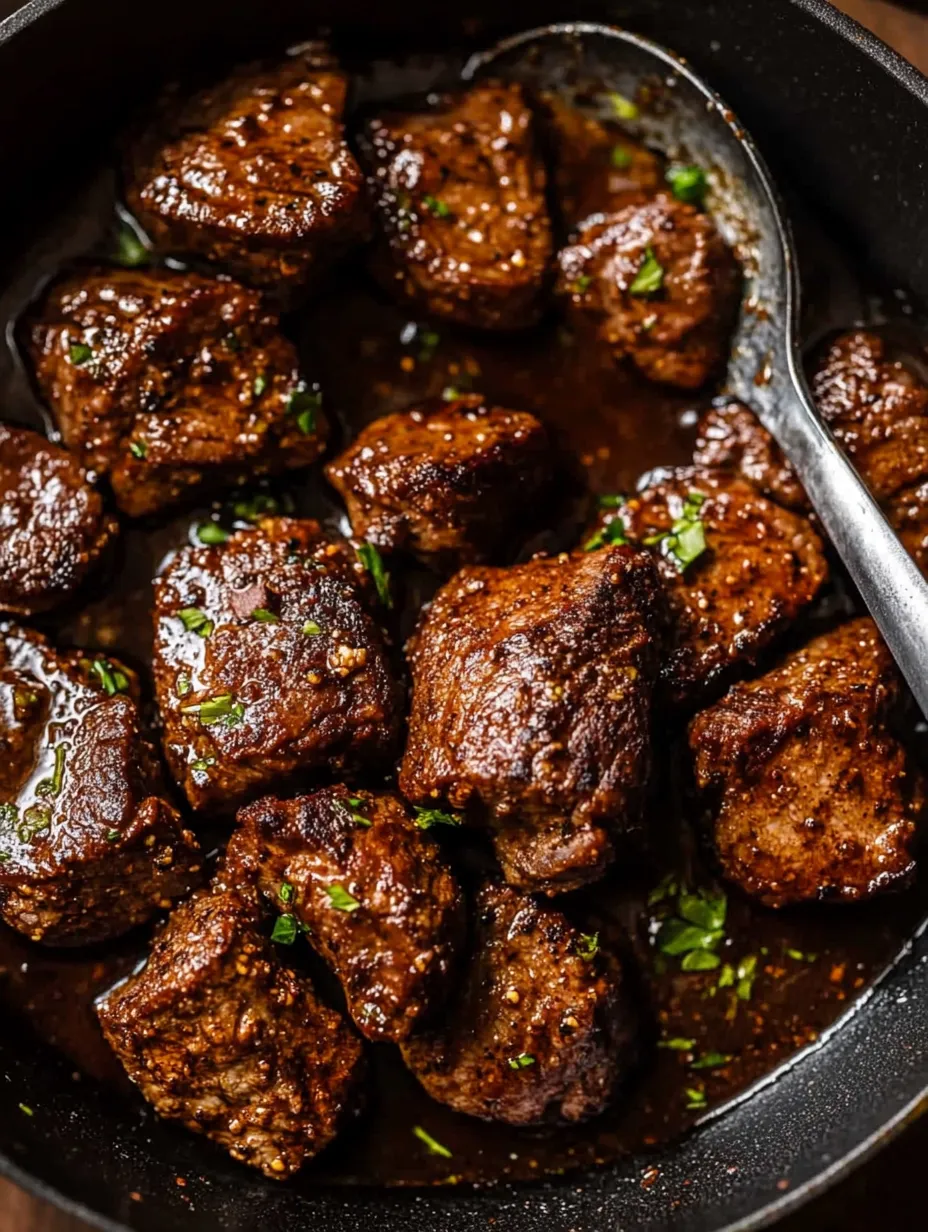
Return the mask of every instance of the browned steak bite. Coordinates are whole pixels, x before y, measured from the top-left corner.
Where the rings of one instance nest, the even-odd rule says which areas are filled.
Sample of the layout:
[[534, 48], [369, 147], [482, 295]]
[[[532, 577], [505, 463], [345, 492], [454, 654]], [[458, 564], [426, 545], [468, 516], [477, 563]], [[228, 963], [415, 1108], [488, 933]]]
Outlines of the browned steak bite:
[[614, 214], [592, 217], [579, 233], [576, 242], [561, 250], [558, 292], [568, 298], [571, 313], [578, 326], [591, 331], [611, 351], [616, 361], [629, 359], [651, 380], [690, 389], [703, 385], [721, 365], [726, 352], [740, 292], [740, 275], [737, 263], [707, 215], [665, 193], [648, 201], [629, 205]]
[[777, 503], [800, 512], [807, 512], [809, 508], [807, 497], [792, 468], [774, 439], [750, 408], [739, 402], [720, 399], [705, 411], [699, 421], [698, 434], [693, 456], [694, 465], [700, 468], [731, 471], [750, 483], [763, 495]]
[[176, 253], [202, 256], [247, 282], [289, 299], [369, 232], [362, 173], [346, 144], [342, 125], [348, 81], [323, 45], [313, 44], [271, 67], [250, 65], [186, 100], [169, 94], [155, 123], [130, 154], [126, 191], [128, 203], [159, 248]]
[[545, 93], [541, 100], [546, 133], [552, 149], [554, 166], [553, 185], [562, 221], [567, 229], [575, 229], [594, 213], [613, 213], [628, 205], [657, 195], [665, 187], [663, 159], [626, 135], [618, 125], [589, 114], [578, 107], [567, 103], [556, 93]]
[[180, 1121], [189, 1129], [204, 1134], [236, 1158], [275, 1179], [286, 1179], [331, 1141], [355, 1100], [363, 1066], [361, 1043], [339, 1015], [319, 1003], [308, 980], [278, 965], [270, 947], [258, 931], [257, 906], [231, 892], [203, 891], [177, 909], [156, 939], [145, 967], [96, 1003], [103, 1034], [143, 1096], [163, 1118]]
[[0, 913], [6, 922], [33, 940], [55, 945], [88, 944], [116, 937], [146, 920], [199, 882], [200, 857], [196, 841], [164, 796], [160, 768], [155, 751], [141, 733], [132, 674], [120, 664], [90, 652], [56, 653], [39, 634], [0, 624]]
[[672, 627], [661, 675], [673, 702], [687, 705], [699, 700], [733, 676], [745, 671], [808, 607], [827, 578], [828, 570], [820, 540], [806, 519], [770, 502], [744, 481], [727, 473], [696, 468], [665, 468], [645, 475], [642, 489], [621, 508], [605, 511], [586, 544], [589, 551], [603, 543], [628, 541], [649, 546], [657, 560], [670, 605]]
[[858, 619], [816, 639], [760, 679], [735, 685], [719, 703], [698, 716], [689, 727], [698, 783], [712, 803], [715, 844], [725, 875], [749, 894], [774, 907], [815, 899], [859, 900], [907, 882], [914, 869], [915, 831], [924, 806], [924, 780], [894, 732], [904, 688], [886, 647], [870, 619]]
[[884, 341], [876, 335], [860, 331], [840, 336], [827, 352], [812, 379], [813, 394], [822, 415], [861, 474], [876, 499], [882, 501], [928, 476], [928, 388], [899, 362], [889, 362]]
[[380, 419], [367, 426], [340, 457], [326, 467], [327, 476], [346, 502], [353, 533], [387, 551], [404, 549], [441, 568], [499, 556], [539, 520], [537, 502], [552, 480], [552, 454], [545, 429], [533, 415], [488, 405], [481, 395], [465, 395], [448, 402], [440, 400]]
[[76, 460], [65, 451], [32, 431], [0, 423], [0, 610], [28, 616], [55, 607], [72, 596], [91, 571], [118, 530], [118, 522], [105, 512], [103, 501]]
[[650, 767], [651, 695], [658, 669], [663, 608], [656, 570], [648, 555], [621, 546], [596, 553], [541, 559], [507, 569], [465, 567], [443, 587], [423, 616], [410, 648], [413, 693], [407, 746], [400, 770], [400, 789], [417, 804], [467, 809], [473, 822], [488, 825], [507, 881], [522, 888], [556, 894], [600, 878], [613, 855], [613, 839], [636, 827]]
[[404, 802], [391, 792], [351, 792], [340, 785], [287, 801], [267, 796], [239, 812], [239, 827], [230, 841], [221, 878], [230, 886], [257, 885], [281, 915], [274, 937], [291, 942], [301, 928], [340, 978], [354, 1022], [368, 1039], [402, 1040], [446, 999], [451, 970], [464, 936], [463, 898], [436, 842], [427, 835]]
[[30, 348], [38, 384], [54, 414], [66, 445], [89, 467], [108, 476], [121, 509], [133, 516], [148, 515], [185, 498], [197, 487], [214, 488], [310, 464], [321, 452], [326, 428], [319, 410], [320, 396], [301, 382], [295, 348], [278, 332], [276, 316], [265, 308], [258, 294], [235, 283], [167, 270], [118, 269], [84, 272], [54, 284], [31, 327]]
[[382, 633], [367, 607], [364, 586], [357, 580], [351, 545], [330, 543], [314, 520], [267, 519], [255, 529], [237, 532], [223, 545], [184, 548], [173, 558], [155, 584], [155, 645], [153, 669], [169, 767], [194, 808], [216, 807], [228, 811], [284, 777], [384, 765], [395, 748], [402, 698], [392, 673]]
[[530, 1125], [548, 1121], [581, 1121], [603, 1111], [633, 1060], [636, 1020], [618, 959], [599, 946], [598, 937], [580, 934], [559, 910], [505, 886], [489, 884], [478, 893], [474, 907], [475, 923], [468, 969], [446, 1013], [442, 1027], [413, 1038], [403, 1045], [403, 1059], [431, 1097], [467, 1115], [518, 1125]]
[[369, 121], [359, 139], [382, 232], [374, 263], [375, 273], [386, 286], [434, 315], [485, 329], [517, 329], [535, 323], [544, 306], [553, 247], [545, 197], [546, 175], [537, 151], [534, 118], [520, 86], [486, 82], [458, 95], [441, 95], [420, 111], [387, 113]]

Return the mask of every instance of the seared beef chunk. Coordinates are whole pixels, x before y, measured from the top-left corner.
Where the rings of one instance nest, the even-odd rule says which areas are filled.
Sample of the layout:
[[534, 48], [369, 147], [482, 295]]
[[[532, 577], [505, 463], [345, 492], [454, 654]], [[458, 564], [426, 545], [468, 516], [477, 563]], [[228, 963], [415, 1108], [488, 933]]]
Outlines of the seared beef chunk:
[[593, 217], [581, 230], [576, 241], [561, 251], [558, 292], [568, 298], [574, 319], [610, 348], [617, 362], [629, 358], [649, 379], [689, 389], [701, 387], [723, 362], [738, 300], [740, 279], [737, 263], [707, 215], [665, 193], [652, 200], [628, 206], [614, 214]]
[[644, 477], [642, 490], [621, 508], [605, 512], [586, 546], [590, 550], [604, 541], [650, 545], [665, 584], [671, 611], [672, 629], [662, 669], [663, 680], [674, 704], [690, 704], [749, 666], [805, 611], [827, 578], [828, 569], [819, 538], [806, 519], [768, 501], [746, 482], [732, 475], [695, 468], [659, 469]]
[[236, 532], [224, 545], [185, 548], [175, 556], [155, 583], [155, 688], [164, 724], [165, 751], [170, 768], [193, 806], [231, 808], [285, 776], [324, 771], [333, 773], [386, 763], [395, 746], [401, 702], [381, 633], [365, 604], [364, 589], [355, 576], [352, 547], [328, 542], [314, 521], [283, 518], [266, 520], [256, 529]]
[[733, 471], [767, 497], [777, 503], [800, 512], [808, 511], [808, 499], [794, 472], [776, 442], [754, 413], [742, 403], [721, 399], [704, 412], [699, 422], [693, 460], [696, 467]]
[[725, 876], [770, 907], [824, 898], [855, 901], [904, 882], [914, 870], [915, 826], [923, 809], [925, 784], [893, 730], [904, 685], [872, 621], [861, 618], [814, 640], [760, 679], [734, 686], [720, 702], [697, 717], [690, 726], [690, 743], [695, 753], [697, 781], [714, 802], [714, 839]]
[[594, 213], [613, 213], [632, 203], [657, 195], [665, 187], [663, 160], [632, 139], [619, 127], [588, 114], [552, 93], [543, 95], [542, 100], [545, 125], [554, 160], [553, 184], [562, 221], [568, 229], [576, 228]]
[[155, 942], [146, 966], [99, 1001], [96, 1008], [106, 1039], [145, 1098], [163, 1118], [182, 1121], [188, 1129], [202, 1133], [227, 1150], [234, 1159], [260, 1169], [268, 1177], [285, 1180], [333, 1139], [355, 1096], [363, 1065], [361, 1043], [338, 1014], [319, 1003], [309, 982], [279, 965], [258, 929], [257, 906], [232, 892], [202, 891], [176, 910]]
[[270, 68], [251, 65], [187, 100], [165, 99], [160, 119], [132, 153], [127, 186], [127, 201], [158, 246], [169, 251], [206, 257], [246, 282], [290, 298], [369, 231], [362, 173], [346, 144], [342, 125], [348, 81], [323, 46], [316, 43]]
[[425, 833], [404, 803], [391, 792], [352, 792], [339, 786], [287, 801], [267, 796], [239, 812], [239, 827], [229, 844], [222, 878], [231, 886], [257, 885], [284, 917], [279, 931], [295, 933], [297, 921], [342, 981], [350, 1013], [362, 1033], [371, 1039], [405, 1040], [422, 1017], [442, 1004], [464, 930], [463, 899], [436, 842]]
[[430, 1096], [462, 1113], [518, 1126], [550, 1121], [581, 1121], [605, 1109], [634, 1055], [635, 1017], [623, 983], [619, 959], [598, 947], [597, 938], [580, 934], [559, 910], [507, 887], [489, 884], [478, 893], [475, 905], [475, 924], [469, 968], [439, 1030], [412, 1038], [402, 1046], [404, 1059]]
[[442, 95], [420, 112], [387, 113], [370, 121], [359, 138], [383, 235], [374, 262], [375, 272], [388, 288], [433, 314], [475, 327], [500, 330], [515, 329], [534, 324], [543, 309], [553, 248], [545, 198], [546, 174], [536, 149], [534, 120], [521, 86], [483, 82], [460, 95]]
[[480, 395], [466, 395], [451, 401], [435, 401], [405, 412], [390, 415], [367, 426], [345, 452], [327, 467], [327, 476], [345, 499], [354, 534], [389, 552], [401, 548], [440, 566], [479, 561], [498, 555], [532, 525], [533, 507], [552, 479], [552, 456], [545, 429], [532, 414], [489, 406]]
[[199, 880], [200, 857], [195, 840], [165, 798], [156, 752], [141, 734], [131, 672], [116, 663], [89, 652], [58, 655], [40, 635], [2, 624], [0, 632], [0, 911], [5, 921], [33, 940], [55, 945], [87, 944], [119, 936], [184, 894]]
[[508, 569], [466, 567], [441, 589], [419, 624], [411, 649], [413, 692], [408, 741], [400, 772], [402, 794], [420, 805], [445, 805], [470, 811], [472, 821], [489, 825], [506, 879], [514, 885], [555, 895], [599, 878], [613, 855], [613, 839], [636, 826], [649, 769], [651, 697], [659, 663], [662, 603], [657, 573], [648, 555], [621, 546], [596, 553], [540, 559]]
[[101, 497], [87, 479], [86, 473], [67, 452], [31, 431], [0, 423], [0, 610], [26, 615], [48, 610], [72, 596], [96, 564], [118, 528], [118, 522], [105, 512]]
[[237, 483], [311, 463], [321, 452], [325, 434], [316, 395], [300, 382], [295, 348], [277, 331], [277, 318], [265, 309], [258, 294], [234, 283], [166, 270], [121, 269], [83, 273], [55, 284], [31, 330], [31, 349], [38, 383], [54, 413], [66, 445], [88, 466], [109, 476], [119, 506], [133, 517], [153, 513], [184, 498], [195, 487]]
[[899, 362], [888, 362], [884, 340], [870, 333], [856, 332], [841, 336], [830, 348], [814, 376], [812, 387], [819, 410], [876, 498], [882, 501], [928, 476], [928, 388]]

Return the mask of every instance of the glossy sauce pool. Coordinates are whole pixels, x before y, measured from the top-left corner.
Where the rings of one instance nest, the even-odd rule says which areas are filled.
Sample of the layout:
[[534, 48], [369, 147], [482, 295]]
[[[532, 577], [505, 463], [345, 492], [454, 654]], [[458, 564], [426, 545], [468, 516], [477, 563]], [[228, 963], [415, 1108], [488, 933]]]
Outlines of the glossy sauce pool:
[[[668, 872], [698, 885], [712, 884], [697, 835], [680, 732], [669, 728], [655, 733], [656, 764], [649, 820], [653, 848], [663, 855], [622, 859], [605, 883], [563, 901], [585, 926], [612, 935], [634, 955], [643, 1019], [641, 1065], [606, 1114], [585, 1126], [518, 1131], [462, 1117], [427, 1099], [389, 1044], [370, 1047], [372, 1078], [367, 1111], [292, 1184], [332, 1183], [409, 1185], [533, 1178], [609, 1161], [663, 1143], [818, 1040], [897, 956], [925, 912], [925, 884], [895, 898], [857, 908], [816, 908], [776, 914], [730, 895], [721, 960], [743, 975], [720, 988], [719, 970], [687, 975], [652, 946], [655, 920], [671, 901], [647, 902]], [[525, 337], [481, 337], [413, 317], [374, 288], [360, 263], [341, 267], [332, 285], [305, 311], [285, 323], [300, 345], [306, 375], [320, 381], [334, 430], [333, 450], [373, 418], [452, 388], [474, 388], [496, 404], [534, 412], [550, 427], [564, 460], [562, 499], [550, 512], [549, 526], [526, 550], [557, 550], [577, 542], [586, 513], [583, 493], [627, 492], [644, 469], [689, 461], [699, 400], [651, 385], [577, 342], [555, 314]], [[70, 953], [42, 949], [0, 926], [0, 1004], [70, 1060], [85, 1082], [104, 1084], [144, 1115], [143, 1104], [104, 1045], [92, 1011], [92, 998], [134, 967], [146, 950], [150, 928], [107, 947]], [[144, 671], [151, 657], [151, 580], [167, 553], [189, 539], [207, 505], [160, 523], [125, 525], [116, 558], [75, 609], [41, 625], [61, 644], [106, 650]], [[49, 426], [12, 344], [16, 319], [44, 281], [69, 260], [86, 253], [105, 254], [113, 245], [115, 185], [107, 170], [87, 185], [28, 257], [0, 300], [10, 346], [0, 355], [0, 414], [44, 428]], [[810, 338], [837, 317], [849, 325], [859, 316], [884, 325], [879, 301], [869, 298], [809, 222], [816, 265], [805, 283], [819, 292], [807, 324]], [[264, 491], [339, 528], [340, 516], [319, 469], [267, 485]], [[436, 580], [396, 563], [393, 570], [401, 597], [394, 639], [401, 645]], [[451, 1152], [450, 1158], [430, 1153], [412, 1131], [419, 1125]], [[207, 851], [223, 841], [222, 831], [199, 827]], [[393, 67], [373, 75], [373, 93], [385, 93]], [[301, 966], [308, 956], [297, 949], [281, 951], [283, 960]], [[845, 599], [825, 600], [823, 618]]]

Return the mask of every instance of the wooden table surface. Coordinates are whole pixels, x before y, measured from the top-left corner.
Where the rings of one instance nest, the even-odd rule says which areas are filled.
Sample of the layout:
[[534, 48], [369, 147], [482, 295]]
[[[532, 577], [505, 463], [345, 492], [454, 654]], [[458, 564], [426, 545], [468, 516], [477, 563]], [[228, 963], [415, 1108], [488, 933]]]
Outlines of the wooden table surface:
[[[925, 1205], [923, 1171], [928, 1154], [928, 1118], [924, 1119], [836, 1188], [782, 1223], [779, 1232], [869, 1232], [884, 1223], [894, 1232], [915, 1232], [928, 1226]], [[928, 19], [879, 0], [835, 0], [837, 5], [866, 26], [928, 74]], [[35, 1199], [0, 1178], [0, 1232], [87, 1232], [86, 1225]], [[8, 0], [0, 0], [0, 15], [17, 7]]]

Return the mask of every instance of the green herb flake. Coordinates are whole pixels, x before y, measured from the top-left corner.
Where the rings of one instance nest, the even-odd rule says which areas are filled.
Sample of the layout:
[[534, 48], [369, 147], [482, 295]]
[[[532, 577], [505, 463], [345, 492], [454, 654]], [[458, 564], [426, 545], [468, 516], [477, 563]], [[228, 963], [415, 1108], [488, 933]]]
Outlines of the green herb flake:
[[441, 398], [447, 402], [452, 402], [458, 400], [461, 396], [461, 392], [457, 387], [451, 386], [446, 386], [442, 391]]
[[253, 385], [253, 393], [256, 398], [260, 398], [266, 390], [268, 385], [268, 381], [267, 377], [264, 373], [260, 373], [254, 378]]
[[347, 913], [352, 913], [361, 908], [361, 903], [348, 892], [343, 885], [339, 884], [324, 887], [333, 907]]
[[129, 448], [130, 453], [138, 460], [142, 460], [146, 458], [148, 450], [147, 442], [143, 440], [130, 441]]
[[420, 829], [427, 830], [436, 825], [460, 826], [463, 822], [458, 815], [440, 809], [414, 806], [416, 824]]
[[696, 1040], [680, 1037], [674, 1037], [668, 1039], [659, 1041], [658, 1047], [674, 1051], [689, 1052], [695, 1048], [696, 1044]]
[[610, 160], [612, 167], [622, 170], [626, 169], [631, 166], [633, 160], [631, 152], [626, 148], [621, 145], [617, 145], [612, 148], [610, 156]]
[[413, 1127], [412, 1131], [415, 1137], [421, 1141], [426, 1147], [429, 1153], [438, 1156], [449, 1159], [452, 1158], [452, 1152], [440, 1143], [423, 1128], [417, 1125]]
[[645, 296], [653, 294], [662, 288], [665, 271], [658, 261], [652, 248], [648, 245], [636, 275], [629, 288], [629, 294], [637, 296]]
[[437, 218], [445, 219], [452, 216], [452, 211], [446, 202], [431, 195], [425, 195], [422, 199], [423, 206]]
[[377, 548], [372, 544], [366, 542], [359, 545], [356, 549], [356, 553], [362, 564], [372, 577], [378, 596], [386, 608], [390, 609], [393, 605], [390, 584], [390, 574], [385, 570], [382, 558]]
[[291, 883], [285, 882], [281, 884], [278, 892], [278, 896], [281, 902], [288, 905], [294, 900], [294, 887]]
[[67, 747], [65, 744], [57, 744], [54, 750], [54, 768], [51, 776], [40, 781], [36, 787], [36, 794], [42, 796], [58, 796], [62, 789]]
[[628, 121], [636, 119], [639, 114], [639, 108], [633, 101], [620, 93], [616, 92], [610, 92], [607, 97], [614, 113], [617, 118]]
[[271, 935], [271, 940], [279, 944], [293, 945], [301, 931], [299, 923], [294, 915], [288, 913], [280, 916], [276, 919]]
[[730, 1063], [733, 1059], [732, 1054], [726, 1054], [715, 1051], [710, 1051], [689, 1063], [689, 1068], [696, 1070], [721, 1068]]
[[251, 611], [251, 618], [261, 623], [272, 624], [279, 623], [279, 616], [269, 609], [262, 607], [257, 607]]
[[305, 385], [301, 384], [291, 392], [287, 405], [287, 413], [294, 416], [299, 430], [305, 435], [310, 435], [316, 428], [316, 416], [322, 405], [322, 396], [320, 392], [307, 389]]
[[231, 728], [241, 722], [244, 716], [245, 708], [241, 702], [235, 700], [232, 694], [221, 694], [206, 701], [181, 708], [183, 713], [196, 714], [203, 725], [207, 726], [220, 722]]
[[681, 516], [674, 521], [669, 531], [650, 536], [644, 541], [647, 546], [660, 546], [662, 553], [674, 562], [681, 573], [705, 552], [707, 546], [704, 524], [700, 516], [700, 511], [707, 498], [703, 493], [694, 490], [689, 492], [683, 506]]
[[281, 512], [281, 503], [274, 497], [266, 493], [259, 493], [252, 496], [240, 498], [234, 502], [232, 508], [233, 516], [237, 519], [254, 524], [267, 516], [273, 516]]
[[708, 182], [705, 172], [698, 165], [671, 165], [667, 170], [665, 177], [674, 196], [682, 202], [695, 205], [702, 205], [708, 189]]
[[572, 283], [570, 288], [573, 293], [579, 295], [585, 293], [592, 283], [592, 276], [588, 275], [581, 275]]
[[29, 1117], [34, 1117], [34, 1112], [33, 1108], [21, 1102], [18, 1106], [21, 1112], [25, 1115]]
[[655, 906], [669, 898], [674, 897], [678, 891], [678, 883], [675, 875], [671, 873], [665, 876], [658, 885], [649, 894], [647, 900], [647, 906]]
[[135, 268], [149, 264], [151, 258], [149, 249], [131, 226], [124, 224], [120, 229], [116, 239], [115, 250], [112, 255], [112, 259], [118, 264], [127, 268]]
[[708, 949], [698, 948], [686, 953], [681, 961], [681, 970], [688, 972], [695, 972], [713, 970], [719, 966], [721, 960], [717, 954]]
[[120, 837], [120, 832], [115, 829], [108, 829], [105, 836], [107, 842], [114, 843], [118, 841]]
[[597, 504], [600, 509], [614, 509], [621, 508], [626, 502], [626, 497], [622, 494], [602, 494], [597, 497]]
[[758, 959], [756, 955], [748, 955], [737, 964], [735, 973], [737, 978], [736, 989], [737, 1000], [747, 1001], [751, 998], [754, 982], [757, 976]]
[[727, 914], [727, 896], [722, 892], [715, 894], [704, 892], [691, 893], [685, 892], [679, 895], [677, 907], [680, 916], [685, 920], [707, 930], [718, 930], [724, 928]]
[[306, 636], [320, 636], [323, 632], [321, 626], [316, 622], [312, 620], [307, 620], [302, 627], [302, 633]]
[[657, 934], [657, 947], [664, 954], [670, 956], [680, 956], [694, 950], [712, 950], [718, 945], [724, 935], [721, 930], [708, 930], [678, 919], [673, 918], [664, 921]]
[[223, 545], [230, 537], [229, 533], [218, 522], [210, 520], [197, 526], [196, 537], [200, 543], [208, 546]]
[[716, 985], [717, 989], [723, 989], [729, 987], [733, 987], [735, 983], [735, 970], [733, 965], [729, 963], [723, 963]]
[[51, 806], [45, 802], [35, 804], [26, 809], [21, 820], [17, 825], [16, 830], [17, 838], [23, 843], [28, 843], [38, 834], [50, 828], [51, 822]]
[[583, 544], [583, 551], [588, 552], [594, 551], [606, 546], [620, 546], [628, 544], [625, 525], [621, 518], [615, 517], [606, 523]]
[[91, 666], [92, 671], [97, 677], [108, 696], [126, 693], [129, 687], [129, 681], [125, 673], [104, 657], [98, 657], [92, 661]]
[[687, 1110], [697, 1110], [704, 1109], [707, 1105], [707, 1097], [705, 1091], [699, 1088], [684, 1088], [684, 1092], [687, 1102], [685, 1106]]
[[192, 632], [203, 638], [209, 637], [214, 629], [214, 622], [200, 609], [191, 607], [180, 609], [177, 614], [187, 632]]
[[70, 361], [74, 366], [82, 366], [92, 359], [93, 355], [92, 347], [84, 343], [74, 343], [69, 346], [68, 354]]
[[176, 695], [180, 698], [189, 695], [193, 688], [192, 682], [189, 676], [184, 673], [180, 673], [176, 679], [175, 690]]
[[593, 960], [600, 950], [599, 933], [596, 932], [591, 934], [580, 934], [576, 948], [577, 955], [583, 960], [589, 962]]
[[530, 1067], [536, 1063], [535, 1057], [530, 1054], [523, 1053], [516, 1057], [507, 1059], [509, 1067], [515, 1070], [519, 1070]]
[[190, 769], [195, 772], [206, 773], [211, 766], [215, 764], [215, 757], [197, 758], [190, 765]]

